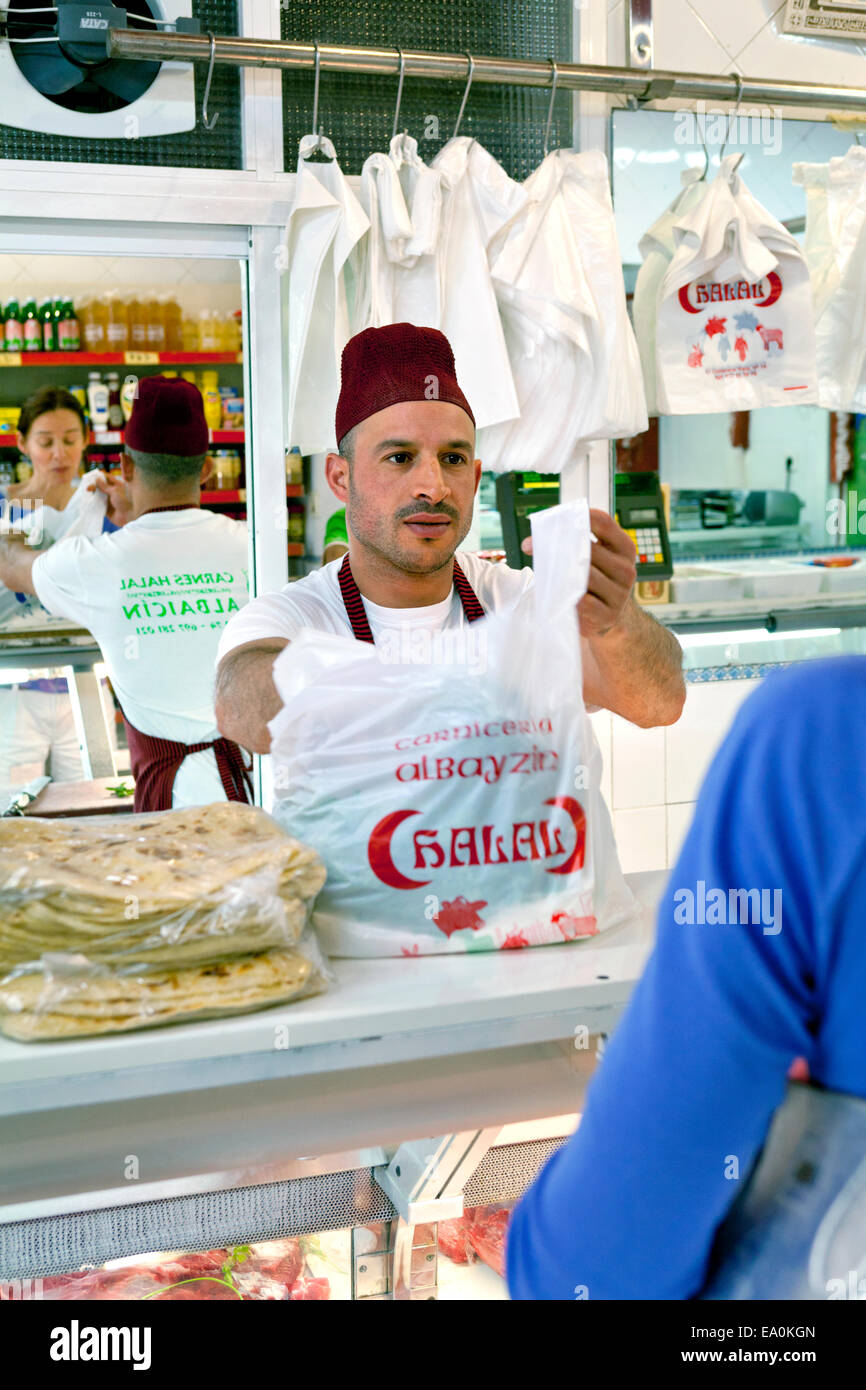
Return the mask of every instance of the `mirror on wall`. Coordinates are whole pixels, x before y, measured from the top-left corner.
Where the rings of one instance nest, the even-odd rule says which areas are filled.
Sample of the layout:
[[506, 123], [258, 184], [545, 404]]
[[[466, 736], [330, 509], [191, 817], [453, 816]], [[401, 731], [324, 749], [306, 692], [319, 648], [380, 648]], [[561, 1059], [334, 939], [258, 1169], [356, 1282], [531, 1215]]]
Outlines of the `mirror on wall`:
[[[674, 560], [804, 552], [839, 542], [827, 532], [828, 502], [840, 493], [831, 468], [834, 428], [831, 413], [817, 406], [790, 406], [727, 414], [661, 415], [627, 451], [619, 447], [617, 467], [655, 468], [671, 491], [670, 539]], [[617, 111], [612, 115], [611, 166], [613, 201], [627, 292], [631, 295], [642, 262], [639, 240], [679, 193], [683, 173], [707, 165], [709, 179], [718, 172], [721, 153], [743, 155], [738, 171], [752, 195], [803, 242], [805, 190], [792, 182], [792, 164], [801, 161], [823, 163], [848, 151], [852, 137], [827, 121], [784, 119], [770, 109], [742, 111], [735, 119], [697, 103], [693, 111]]]

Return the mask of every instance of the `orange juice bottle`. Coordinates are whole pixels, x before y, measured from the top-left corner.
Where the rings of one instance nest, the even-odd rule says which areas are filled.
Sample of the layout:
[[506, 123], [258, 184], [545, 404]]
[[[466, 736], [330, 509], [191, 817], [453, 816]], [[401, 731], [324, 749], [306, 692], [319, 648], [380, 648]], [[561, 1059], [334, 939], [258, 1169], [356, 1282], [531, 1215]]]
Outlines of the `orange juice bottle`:
[[80, 308], [80, 320], [84, 343], [84, 350], [91, 353], [105, 351], [104, 324], [97, 316], [97, 301], [93, 299], [85, 302]]
[[125, 352], [129, 347], [127, 308], [118, 291], [113, 289], [106, 297], [106, 328], [107, 350], [111, 352]]
[[147, 320], [144, 303], [137, 294], [133, 294], [127, 305], [127, 314], [129, 329], [129, 348], [138, 351], [147, 351]]
[[182, 324], [183, 318], [180, 306], [173, 297], [169, 297], [165, 304], [165, 345], [167, 351], [178, 352], [183, 351], [183, 333]]
[[149, 351], [162, 352], [165, 348], [165, 328], [164, 307], [157, 295], [152, 294], [146, 302], [147, 324], [147, 347]]
[[187, 353], [191, 353], [198, 350], [199, 344], [198, 325], [196, 320], [191, 317], [184, 315], [182, 319], [182, 350]]

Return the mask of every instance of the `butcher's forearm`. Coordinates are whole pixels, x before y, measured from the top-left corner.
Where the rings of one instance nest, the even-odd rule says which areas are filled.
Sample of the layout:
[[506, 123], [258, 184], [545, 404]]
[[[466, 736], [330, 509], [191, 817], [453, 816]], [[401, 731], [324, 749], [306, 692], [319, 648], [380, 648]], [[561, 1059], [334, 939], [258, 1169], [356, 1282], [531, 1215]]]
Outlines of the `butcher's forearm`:
[[262, 754], [270, 752], [270, 734], [268, 725], [283, 705], [273, 680], [273, 662], [286, 643], [275, 642], [272, 646], [237, 651], [228, 654], [220, 664], [217, 675], [215, 695], [215, 706], [217, 726], [222, 734], [252, 752]]
[[628, 603], [619, 622], [602, 636], [592, 636], [588, 640], [603, 686], [608, 695], [603, 704], [642, 728], [672, 724], [680, 717], [685, 699], [685, 685], [682, 672], [682, 650], [675, 636], [643, 610], [632, 597]]
[[22, 538], [3, 536], [0, 540], [0, 582], [14, 592], [35, 594], [32, 576], [33, 564], [37, 554], [31, 547], [27, 546]]

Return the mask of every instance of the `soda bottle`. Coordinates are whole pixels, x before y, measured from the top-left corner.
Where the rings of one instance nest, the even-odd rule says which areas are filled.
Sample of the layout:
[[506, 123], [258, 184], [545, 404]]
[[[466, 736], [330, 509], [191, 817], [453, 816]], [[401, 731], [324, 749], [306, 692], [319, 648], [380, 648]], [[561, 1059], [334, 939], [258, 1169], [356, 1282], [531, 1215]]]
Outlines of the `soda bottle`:
[[17, 300], [13, 298], [7, 302], [4, 314], [4, 342], [5, 350], [9, 352], [19, 352], [23, 350], [23, 328], [20, 308]]
[[35, 301], [32, 295], [22, 307], [23, 333], [23, 348], [25, 352], [37, 352], [41, 350], [42, 344], [42, 332]]
[[79, 351], [81, 346], [79, 324], [72, 300], [65, 300], [65, 312], [67, 320], [69, 351]]
[[56, 352], [58, 348], [53, 316], [52, 304], [50, 298], [40, 306], [39, 315], [42, 331], [42, 351], [47, 352]]
[[52, 306], [52, 316], [54, 324], [55, 335], [59, 351], [66, 351], [67, 331], [65, 322], [64, 305], [64, 301], [60, 298], [54, 298]]

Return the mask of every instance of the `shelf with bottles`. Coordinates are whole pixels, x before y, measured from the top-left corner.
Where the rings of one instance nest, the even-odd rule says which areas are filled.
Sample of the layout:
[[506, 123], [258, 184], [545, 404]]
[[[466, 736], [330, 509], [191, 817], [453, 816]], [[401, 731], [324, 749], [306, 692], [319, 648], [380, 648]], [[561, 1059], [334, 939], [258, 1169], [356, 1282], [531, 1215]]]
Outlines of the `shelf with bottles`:
[[[247, 491], [244, 487], [239, 489], [226, 489], [206, 490], [202, 492], [201, 499], [203, 503], [214, 504], [229, 504], [246, 503], [247, 497]], [[303, 486], [298, 485], [287, 485], [285, 494], [288, 499], [298, 499], [304, 496]]]
[[[124, 432], [120, 429], [101, 430], [92, 430], [89, 436], [89, 443], [97, 446], [118, 445], [123, 444]], [[209, 444], [244, 444], [246, 436], [244, 430], [231, 430], [215, 429], [209, 431]]]
[[[24, 361], [74, 354], [79, 363], [84, 355], [99, 359], [96, 365], [143, 365], [149, 361], [158, 361], [161, 354], [177, 355], [173, 360], [184, 360], [184, 354], [228, 354], [227, 360], [236, 360], [242, 348], [242, 311], [204, 308], [194, 314], [185, 310], [169, 292], [142, 291], [123, 296], [116, 289], [80, 300], [77, 309], [70, 298], [50, 298], [38, 305], [33, 295], [25, 299], [7, 298], [0, 308], [2, 323], [0, 347], [5, 357], [22, 358], [5, 365], [23, 365]], [[127, 353], [142, 354], [130, 361]]]
[[93, 353], [82, 350], [63, 352], [22, 351], [12, 352], [0, 350], [0, 367], [40, 366], [45, 367], [122, 366], [233, 365], [243, 363], [243, 354], [239, 351], [206, 352], [202, 350], [170, 352], [146, 352], [136, 351]]

